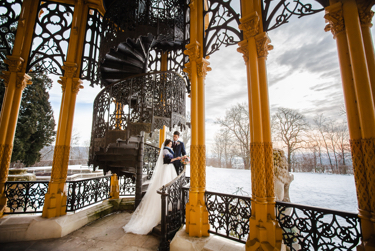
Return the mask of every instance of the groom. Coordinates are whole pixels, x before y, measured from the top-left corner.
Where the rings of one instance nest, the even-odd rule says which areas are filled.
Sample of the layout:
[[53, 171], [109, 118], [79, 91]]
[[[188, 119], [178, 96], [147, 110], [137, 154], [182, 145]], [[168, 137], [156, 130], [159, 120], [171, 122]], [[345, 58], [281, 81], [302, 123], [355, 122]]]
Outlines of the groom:
[[[184, 148], [184, 143], [178, 140], [180, 135], [181, 134], [177, 131], [175, 131], [173, 137], [173, 141], [172, 146], [174, 153], [174, 158], [184, 156], [186, 155], [185, 146]], [[180, 173], [180, 168], [182, 165], [180, 160], [178, 160], [173, 162], [174, 166], [176, 170], [177, 175], [181, 174]]]

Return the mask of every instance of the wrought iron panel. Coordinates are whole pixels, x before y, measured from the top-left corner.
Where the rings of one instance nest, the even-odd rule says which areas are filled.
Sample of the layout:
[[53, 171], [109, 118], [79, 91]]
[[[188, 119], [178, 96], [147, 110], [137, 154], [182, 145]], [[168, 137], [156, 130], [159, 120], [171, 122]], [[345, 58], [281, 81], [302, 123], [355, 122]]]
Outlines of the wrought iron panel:
[[177, 42], [180, 44], [184, 42], [185, 32], [185, 1], [179, 0], [144, 0], [126, 1], [118, 0], [111, 5], [104, 16], [103, 29], [103, 41], [105, 41], [101, 49], [101, 57], [103, 58], [106, 53], [128, 38], [136, 39], [141, 35], [151, 34], [160, 41]]
[[161, 196], [161, 215], [162, 213], [161, 222], [161, 241], [159, 246], [159, 250], [169, 250], [169, 244], [178, 230], [179, 230], [185, 221], [185, 214], [186, 196], [184, 196], [184, 187], [189, 183], [190, 179], [187, 177], [185, 177], [186, 167], [185, 167], [181, 174], [173, 180], [161, 188], [157, 191]]
[[149, 54], [148, 65], [148, 71], [150, 72], [154, 72], [161, 71], [161, 51], [159, 50], [154, 50], [156, 49], [152, 50], [151, 50]]
[[206, 191], [206, 206], [209, 213], [209, 222], [212, 230], [208, 231], [210, 232], [231, 239], [238, 241], [242, 243], [246, 243], [249, 231], [249, 220], [251, 216], [251, 198], [249, 197], [234, 195], [210, 192]]
[[38, 8], [38, 16], [36, 19], [32, 41], [32, 46], [28, 61], [28, 63], [26, 71], [41, 72], [58, 75], [63, 75], [64, 73], [62, 67], [66, 59], [73, 17], [74, 6], [66, 4], [52, 2], [50, 1], [40, 1], [40, 4]]
[[84, 49], [82, 57], [82, 62], [80, 76], [81, 79], [91, 81], [91, 87], [95, 84], [100, 84], [100, 80], [98, 72], [99, 62], [99, 56], [102, 28], [103, 17], [100, 12], [94, 9], [89, 9], [88, 14], [86, 25], [86, 31], [85, 36]]
[[208, 11], [204, 11], [204, 16], [209, 15], [209, 23], [204, 35], [204, 47], [203, 49], [204, 57], [210, 55], [219, 50], [219, 48], [223, 45], [227, 46], [234, 45], [243, 40], [243, 36], [242, 31], [237, 27], [240, 23], [240, 0], [227, 0], [229, 1], [221, 0], [207, 0], [208, 7]]
[[111, 181], [111, 176], [103, 176], [95, 178], [76, 181], [72, 181], [68, 182], [67, 208], [67, 211], [74, 211], [88, 206], [107, 199], [109, 198], [110, 189]]
[[171, 123], [182, 126], [186, 124], [185, 117], [186, 83], [181, 76], [173, 72], [158, 72], [145, 74], [132, 78], [125, 79], [115, 83], [107, 87], [100, 92], [95, 99], [94, 104], [93, 118], [92, 139], [99, 138], [104, 138], [108, 130], [128, 130], [130, 125], [150, 125], [151, 132], [163, 125], [171, 127]]
[[0, 3], [0, 70], [4, 70], [7, 69], [7, 65], [3, 63], [7, 55], [11, 55], [13, 48], [17, 29], [18, 25], [18, 21], [21, 10], [23, 0], [2, 0]]
[[360, 243], [361, 235], [360, 219], [357, 214], [319, 208], [283, 202], [276, 202], [276, 213], [279, 224], [283, 231], [283, 240], [285, 245], [292, 251], [297, 250], [355, 250], [355, 247]]
[[25, 181], [12, 181], [5, 183], [5, 195], [7, 199], [7, 206], [11, 212], [4, 212], [5, 214], [10, 213], [41, 213], [43, 209], [45, 194], [47, 193], [48, 187], [49, 182]]
[[271, 0], [262, 0], [262, 6], [263, 30], [266, 32], [277, 28], [284, 24], [288, 23], [290, 18], [293, 16], [300, 18], [304, 16], [311, 15], [323, 11], [325, 7], [329, 6], [329, 0], [281, 0], [277, 1]]
[[143, 166], [143, 174], [146, 175], [147, 175], [147, 179], [150, 180], [153, 174], [159, 154], [160, 149], [151, 145], [147, 144], [144, 144]]
[[120, 189], [119, 195], [122, 196], [133, 196], [135, 195], [136, 185], [136, 180], [135, 176], [131, 177], [121, 176], [119, 178], [119, 191]]

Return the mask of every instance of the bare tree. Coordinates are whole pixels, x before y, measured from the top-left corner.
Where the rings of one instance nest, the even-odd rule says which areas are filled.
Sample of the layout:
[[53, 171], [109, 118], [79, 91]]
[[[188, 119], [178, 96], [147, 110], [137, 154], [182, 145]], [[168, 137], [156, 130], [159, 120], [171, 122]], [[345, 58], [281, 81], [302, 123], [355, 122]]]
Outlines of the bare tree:
[[303, 148], [303, 144], [305, 141], [303, 138], [304, 134], [308, 131], [309, 125], [304, 116], [298, 112], [294, 110], [286, 108], [278, 108], [277, 113], [272, 116], [272, 121], [274, 130], [276, 133], [275, 137], [280, 140], [286, 145], [288, 158], [288, 168], [291, 172], [292, 153], [298, 149]]
[[250, 136], [249, 113], [247, 104], [243, 103], [239, 103], [227, 110], [224, 118], [219, 118], [214, 122], [219, 125], [223, 128], [228, 132], [228, 136], [236, 140], [235, 145], [235, 151], [236, 149], [235, 155], [242, 158], [244, 165], [244, 169], [250, 169]]
[[233, 141], [233, 139], [230, 135], [229, 130], [223, 127], [220, 131], [215, 134], [213, 152], [218, 160], [218, 163], [219, 167], [228, 168], [232, 168], [232, 165], [233, 159], [236, 155], [235, 144]]

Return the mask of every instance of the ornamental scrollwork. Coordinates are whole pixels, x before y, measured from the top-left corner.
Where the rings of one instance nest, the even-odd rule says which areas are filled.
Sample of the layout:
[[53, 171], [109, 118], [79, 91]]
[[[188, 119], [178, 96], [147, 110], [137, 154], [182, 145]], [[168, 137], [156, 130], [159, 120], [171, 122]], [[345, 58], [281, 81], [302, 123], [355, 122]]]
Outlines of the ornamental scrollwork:
[[244, 32], [244, 36], [246, 39], [256, 36], [259, 32], [259, 19], [260, 21], [258, 14], [255, 12], [249, 16], [241, 18], [241, 24], [239, 24], [239, 29], [243, 31]]
[[91, 81], [90, 87], [95, 84], [99, 84], [100, 80], [98, 72], [99, 62], [99, 57], [102, 28], [103, 17], [99, 11], [93, 9], [89, 9], [87, 18], [85, 35], [84, 48], [82, 58], [82, 63], [80, 69], [80, 78], [83, 80], [87, 80]]
[[[272, 0], [263, 0], [262, 3], [263, 31], [266, 32], [277, 28], [284, 24], [288, 23], [290, 18], [293, 16], [297, 16], [299, 18], [309, 15], [315, 14], [319, 12], [324, 11], [324, 8], [329, 6], [329, 0], [318, 0], [314, 1], [308, 0], [280, 0], [276, 1]], [[322, 6], [323, 8], [318, 8]]]
[[58, 75], [63, 75], [63, 66], [66, 59], [73, 17], [74, 7], [68, 4], [56, 3], [45, 1], [41, 1], [38, 10], [38, 17], [37, 17], [32, 40], [32, 46], [26, 69], [27, 72], [31, 71], [36, 72], [43, 72]]
[[4, 63], [6, 56], [12, 54], [18, 23], [21, 10], [22, 0], [4, 0], [0, 2], [1, 13], [0, 18], [0, 70], [4, 70], [8, 68]]
[[208, 8], [204, 13], [203, 16], [209, 15], [210, 17], [209, 22], [205, 31], [204, 41], [203, 56], [205, 57], [212, 54], [217, 51], [223, 45], [228, 46], [237, 44], [240, 41], [242, 41], [243, 37], [242, 33], [238, 27], [240, 23], [240, 15], [239, 10], [236, 10], [235, 6], [239, 6], [240, 2], [235, 0], [233, 4], [231, 0], [226, 1], [224, 0], [207, 0]]

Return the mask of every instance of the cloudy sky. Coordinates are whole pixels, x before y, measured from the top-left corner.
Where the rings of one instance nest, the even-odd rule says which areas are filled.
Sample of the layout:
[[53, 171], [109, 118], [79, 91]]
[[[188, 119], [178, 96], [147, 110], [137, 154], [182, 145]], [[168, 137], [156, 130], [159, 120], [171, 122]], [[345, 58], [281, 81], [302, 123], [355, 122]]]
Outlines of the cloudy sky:
[[[270, 52], [267, 62], [267, 66], [269, 82], [269, 93], [271, 113], [275, 112], [278, 107], [284, 107], [297, 110], [310, 119], [317, 114], [323, 113], [327, 116], [338, 117], [340, 108], [344, 104], [337, 53], [336, 44], [330, 32], [324, 32], [325, 22], [323, 17], [325, 13], [321, 12], [315, 15], [292, 20], [289, 24], [284, 25], [277, 29], [269, 32], [274, 50]], [[213, 123], [218, 118], [224, 116], [227, 109], [240, 102], [247, 102], [247, 90], [245, 66], [242, 55], [236, 51], [238, 45], [222, 48], [211, 56], [210, 61], [212, 69], [208, 74], [206, 80], [206, 141], [209, 150], [218, 126]], [[74, 127], [81, 137], [81, 145], [90, 140], [92, 121], [92, 103], [100, 88], [93, 88], [85, 81], [85, 88], [79, 92], [74, 119]], [[56, 123], [58, 118], [61, 100], [61, 87], [56, 82], [50, 92], [50, 98], [55, 114]], [[373, 26], [372, 31], [375, 40], [375, 30]], [[55, 76], [50, 76], [56, 80]]]

